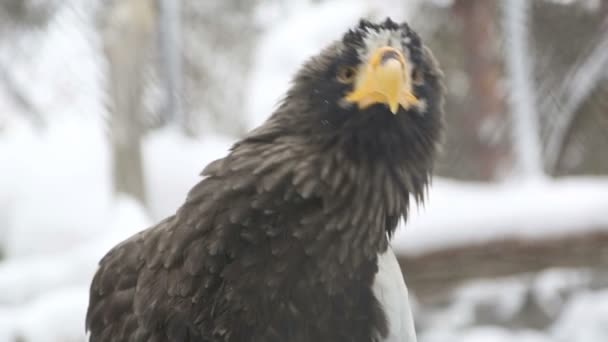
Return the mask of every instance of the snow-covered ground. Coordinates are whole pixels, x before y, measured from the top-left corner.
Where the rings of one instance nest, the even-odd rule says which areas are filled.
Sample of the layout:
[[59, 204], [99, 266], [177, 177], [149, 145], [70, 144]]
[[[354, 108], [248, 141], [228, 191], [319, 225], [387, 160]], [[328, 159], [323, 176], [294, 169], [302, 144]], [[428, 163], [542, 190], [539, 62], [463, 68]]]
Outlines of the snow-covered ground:
[[[12, 116], [0, 113], [3, 130], [0, 135], [0, 247], [7, 256], [0, 264], [0, 341], [84, 341], [84, 320], [89, 284], [97, 262], [111, 246], [173, 212], [182, 202], [188, 190], [199, 178], [198, 174], [208, 162], [224, 154], [234, 138], [210, 135], [199, 139], [188, 138], [171, 129], [156, 131], [146, 137], [143, 146], [148, 208], [129, 198], [113, 198], [110, 177], [109, 154], [104, 125], [100, 117], [105, 110], [101, 91], [97, 43], [81, 13], [63, 9], [36, 51], [12, 64], [17, 80], [29, 88], [35, 105], [42, 110], [51, 123], [44, 131], [35, 130], [16, 113]], [[531, 183], [475, 184], [435, 179], [426, 205], [414, 210], [409, 222], [399, 230], [393, 245], [401, 252], [414, 254], [449, 246], [509, 237], [539, 238], [572, 233], [571, 227], [608, 230], [608, 178], [571, 178], [557, 181], [545, 180]], [[418, 308], [421, 341], [503, 342], [510, 341], [543, 342], [579, 341], [588, 342], [608, 342], [608, 289], [592, 289], [585, 271], [551, 270], [536, 276], [525, 276], [471, 283], [457, 291], [449, 305], [439, 308]], [[267, 31], [261, 38], [250, 83], [248, 123], [254, 127], [269, 114], [298, 65], [362, 16], [372, 14], [382, 17], [393, 13], [404, 19], [415, 13], [401, 1], [336, 0], [319, 4], [298, 0], [289, 8], [268, 4], [262, 7], [259, 19]], [[541, 331], [500, 327], [499, 323], [521, 311], [531, 291], [554, 321]], [[499, 318], [495, 324], [477, 325], [475, 306], [490, 306]], [[4, 103], [0, 94], [0, 109], [16, 111], [14, 107]], [[10, 51], [0, 48], [0, 58], [10, 58]], [[69, 43], [71, 48], [56, 49]]]
[[[469, 283], [456, 290], [448, 304], [420, 308], [415, 312], [420, 333], [420, 342], [504, 342], [508, 341], [529, 342], [606, 342], [608, 322], [608, 282], [606, 277], [602, 280], [594, 279], [588, 270], [549, 269], [536, 275], [523, 275], [491, 280], [482, 280]], [[603, 289], [593, 289], [598, 283], [602, 283]]]
[[404, 254], [415, 254], [443, 248], [474, 244], [494, 239], [516, 238], [533, 239], [562, 236], [575, 233], [579, 234], [584, 230], [608, 230], [608, 177], [564, 178], [556, 180], [536, 180], [532, 182], [507, 182], [499, 184], [468, 183], [435, 178], [427, 203], [414, 210], [406, 226], [401, 226], [393, 242], [393, 246]]

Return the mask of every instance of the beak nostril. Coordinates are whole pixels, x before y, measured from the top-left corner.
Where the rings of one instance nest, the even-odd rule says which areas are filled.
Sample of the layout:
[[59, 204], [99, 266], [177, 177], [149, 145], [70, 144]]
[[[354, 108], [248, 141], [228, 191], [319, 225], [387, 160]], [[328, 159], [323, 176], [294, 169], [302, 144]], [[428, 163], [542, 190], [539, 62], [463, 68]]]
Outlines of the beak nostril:
[[393, 50], [388, 50], [384, 52], [381, 57], [381, 64], [383, 64], [387, 62], [387, 61], [394, 60], [401, 61], [401, 57], [399, 53], [397, 51]]

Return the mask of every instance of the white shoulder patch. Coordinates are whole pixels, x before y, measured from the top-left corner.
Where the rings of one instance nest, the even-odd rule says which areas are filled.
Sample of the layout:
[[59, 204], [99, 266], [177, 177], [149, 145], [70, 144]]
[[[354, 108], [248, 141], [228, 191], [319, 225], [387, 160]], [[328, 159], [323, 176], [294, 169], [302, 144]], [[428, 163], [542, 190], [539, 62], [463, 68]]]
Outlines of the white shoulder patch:
[[389, 333], [387, 337], [383, 342], [415, 342], [417, 341], [413, 318], [408, 294], [408, 290], [403, 279], [400, 267], [393, 251], [390, 247], [383, 254], [379, 254], [378, 261], [379, 270], [374, 279], [373, 290], [375, 296], [383, 308], [388, 324]]

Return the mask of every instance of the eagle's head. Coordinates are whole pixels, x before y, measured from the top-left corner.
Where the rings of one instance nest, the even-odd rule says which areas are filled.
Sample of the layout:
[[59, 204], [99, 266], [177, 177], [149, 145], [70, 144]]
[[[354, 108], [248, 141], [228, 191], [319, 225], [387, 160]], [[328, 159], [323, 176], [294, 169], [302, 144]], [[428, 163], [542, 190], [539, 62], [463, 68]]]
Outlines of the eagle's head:
[[405, 23], [399, 24], [387, 18], [383, 23], [377, 24], [364, 20], [306, 63], [297, 74], [282, 106], [273, 119], [287, 123], [290, 129], [309, 136], [329, 148], [336, 146], [346, 149], [348, 156], [355, 160], [374, 161], [378, 158], [406, 158], [420, 165], [431, 164], [442, 127], [443, 97], [442, 74], [430, 50], [423, 45], [418, 35]]
[[[243, 184], [264, 175], [256, 186], [259, 192], [283, 191], [282, 198], [288, 200], [293, 192], [303, 199], [318, 198], [327, 215], [337, 208], [348, 208], [354, 214], [351, 223], [368, 218], [378, 222], [360, 222], [362, 227], [383, 227], [390, 233], [394, 231], [398, 218], [407, 216], [410, 198], [420, 201], [424, 199], [431, 176], [442, 127], [444, 89], [442, 83], [442, 74], [430, 50], [423, 45], [418, 35], [405, 23], [399, 24], [387, 19], [379, 24], [364, 20], [304, 64], [294, 78], [291, 86], [281, 104], [268, 120], [235, 146], [234, 161], [222, 162], [222, 167], [241, 173]], [[239, 170], [259, 159], [261, 165], [251, 173]], [[369, 247], [385, 238], [383, 230], [370, 239]], [[368, 254], [373, 254], [371, 246]]]

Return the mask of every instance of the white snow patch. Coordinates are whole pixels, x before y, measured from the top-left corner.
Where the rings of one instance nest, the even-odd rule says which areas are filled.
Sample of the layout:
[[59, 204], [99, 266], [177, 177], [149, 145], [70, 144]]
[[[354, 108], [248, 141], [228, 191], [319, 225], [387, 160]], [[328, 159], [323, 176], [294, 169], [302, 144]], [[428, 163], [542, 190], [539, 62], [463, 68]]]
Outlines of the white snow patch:
[[[36, 132], [22, 124], [19, 113], [2, 113], [4, 131], [0, 137], [0, 242], [9, 247], [9, 258], [0, 263], [0, 341], [15, 341], [18, 336], [28, 342], [45, 341], [84, 341], [84, 314], [88, 300], [88, 287], [99, 260], [116, 243], [170, 214], [181, 204], [191, 186], [200, 180], [199, 173], [209, 161], [225, 154], [230, 142], [222, 137], [206, 136], [199, 140], [189, 139], [170, 129], [152, 133], [144, 139], [143, 148], [150, 214], [132, 199], [112, 197], [107, 141], [104, 126], [98, 119], [105, 113], [96, 37], [90, 22], [64, 8], [44, 39], [20, 43], [18, 54], [4, 46], [0, 59], [10, 62], [12, 76], [28, 90], [28, 96], [51, 123], [47, 131]], [[537, 184], [486, 185], [437, 180], [432, 188], [427, 206], [414, 212], [406, 228], [399, 231], [394, 244], [402, 253], [414, 253], [507, 237], [541, 238], [572, 233], [572, 229], [605, 229], [608, 225], [608, 180], [572, 178]], [[289, 83], [289, 78], [302, 62], [341, 34], [362, 16], [382, 17], [390, 14], [395, 19], [412, 16], [407, 7], [419, 1], [386, 0], [382, 1], [348, 0], [327, 1], [315, 4], [308, 0], [297, 0], [298, 6], [281, 0], [286, 12], [266, 18], [267, 33], [262, 38], [250, 82], [249, 117], [244, 118], [253, 126], [265, 119]], [[577, 294], [563, 303], [556, 302], [559, 292], [585, 281], [557, 273], [539, 279], [535, 285], [550, 312], [554, 305], [566, 306], [566, 311], [547, 334], [511, 331], [495, 327], [469, 328], [473, 318], [471, 303], [497, 303], [498, 312], [507, 318], [521, 306], [523, 289], [516, 283], [477, 283], [458, 291], [457, 303], [448, 313], [437, 315], [435, 325], [419, 338], [421, 342], [446, 341], [525, 341], [530, 342], [607, 341], [608, 293], [604, 292]], [[4, 104], [1, 108], [13, 111], [15, 106]]]
[[453, 301], [449, 306], [441, 309], [428, 312], [424, 320], [424, 325], [430, 327], [442, 327], [443, 330], [461, 330], [474, 324], [477, 318], [476, 308], [482, 307], [491, 308], [492, 315], [497, 319], [505, 321], [515, 316], [524, 304], [525, 297], [527, 290], [526, 283], [522, 277], [513, 277], [496, 280], [480, 280], [467, 283], [461, 286], [455, 290], [452, 297]]
[[121, 197], [117, 201], [106, 223], [108, 228], [103, 234], [93, 237], [88, 241], [64, 252], [38, 257], [10, 259], [0, 264], [0, 341], [15, 341], [17, 337], [28, 342], [59, 342], [84, 341], [84, 321], [88, 300], [89, 285], [98, 263], [108, 250], [119, 242], [150, 225], [151, 221], [139, 203], [129, 198]]
[[143, 149], [145, 177], [148, 194], [148, 206], [154, 220], [159, 220], [172, 214], [184, 201], [189, 190], [202, 179], [199, 174], [207, 164], [216, 159], [223, 157], [228, 153], [228, 149], [234, 141], [226, 137], [207, 135], [201, 139], [197, 139], [186, 137], [179, 131], [172, 127], [151, 133], [144, 140]]
[[[419, 335], [419, 341], [424, 342], [463, 341], [461, 342], [496, 341], [564, 342], [568, 341], [605, 342], [608, 335], [608, 289], [593, 291], [589, 276], [585, 271], [574, 269], [550, 269], [537, 274], [528, 274], [467, 282], [456, 289], [448, 305], [428, 309], [417, 316], [417, 320], [424, 328]], [[523, 328], [510, 328], [493, 325], [480, 325], [480, 321], [502, 322], [513, 322], [522, 316], [518, 316], [527, 310], [523, 302], [532, 300], [536, 302], [544, 300], [544, 288], [551, 292], [555, 289], [563, 290], [563, 305], [549, 314], [557, 319], [544, 331], [530, 331]]]
[[108, 167], [108, 153], [100, 126], [89, 119], [56, 119], [46, 130], [38, 132], [27, 128], [7, 131], [0, 138], [0, 165], [2, 165], [2, 174], [0, 202], [4, 202], [10, 209], [5, 223], [9, 230], [4, 232], [5, 253], [10, 257], [20, 256], [59, 251], [86, 238], [90, 234], [103, 229], [103, 222], [111, 205], [110, 178]]
[[88, 299], [88, 286], [72, 286], [49, 292], [32, 302], [12, 310], [0, 310], [0, 332], [0, 341], [10, 342], [15, 341], [40, 342], [80, 342], [85, 340], [84, 318], [86, 313], [86, 303]]
[[417, 254], [445, 248], [484, 243], [491, 240], [510, 238], [535, 239], [562, 236], [586, 230], [608, 229], [608, 178], [566, 178], [546, 182], [487, 184], [458, 182], [441, 179], [435, 179], [425, 206], [413, 210], [407, 224], [399, 229], [392, 243], [394, 249], [404, 254]]
[[455, 331], [443, 331], [440, 329], [433, 331], [423, 335], [420, 340], [422, 342], [443, 342], [447, 341], [454, 342], [511, 342], [515, 341], [520, 342], [548, 342], [553, 341], [551, 338], [544, 334], [532, 331], [513, 331], [498, 327], [477, 327], [459, 332]]
[[554, 317], [562, 310], [566, 300], [565, 295], [569, 292], [575, 292], [583, 288], [591, 286], [593, 279], [591, 270], [579, 269], [572, 270], [556, 269], [549, 269], [538, 275], [534, 281], [533, 288], [534, 295], [538, 304], [543, 310], [547, 314], [551, 317]]
[[560, 342], [579, 341], [606, 341], [608, 337], [608, 289], [596, 292], [586, 292], [578, 293], [570, 302], [562, 316], [555, 322], [551, 332], [556, 338], [555, 340]]
[[[0, 240], [8, 257], [32, 256], [59, 251], [84, 241], [91, 235], [104, 231], [114, 201], [108, 142], [103, 125], [97, 120], [67, 117], [54, 120], [45, 130], [37, 131], [25, 126], [14, 126], [0, 137], [0, 164], [3, 168], [0, 183]], [[218, 136], [207, 136], [202, 139], [191, 139], [172, 129], [167, 129], [151, 133], [143, 142], [144, 166], [150, 213], [156, 221], [171, 214], [183, 203], [189, 189], [201, 179], [200, 172], [211, 161], [226, 155], [232, 140]]]
[[91, 24], [92, 12], [83, 11], [91, 3], [79, 1], [61, 7], [45, 31], [0, 42], [0, 63], [19, 89], [49, 125], [46, 130], [32, 130], [23, 120], [28, 114], [19, 112], [17, 107], [9, 104], [0, 106], [14, 111], [3, 115], [4, 124], [0, 140], [0, 162], [2, 173], [0, 184], [0, 247], [9, 256], [23, 256], [60, 250], [81, 240], [101, 227], [95, 224], [104, 219], [110, 204], [108, 185], [107, 151], [103, 138], [104, 132], [101, 120], [104, 112], [102, 79], [99, 69], [100, 57], [95, 29]]
[[19, 258], [10, 258], [0, 264], [0, 305], [18, 305], [39, 296], [45, 292], [74, 284], [87, 285], [92, 278], [100, 259], [116, 244], [141, 230], [150, 226], [152, 222], [148, 217], [145, 211], [137, 201], [127, 197], [119, 197], [112, 209], [108, 214], [106, 219], [102, 222], [106, 228], [103, 232], [98, 232], [79, 244], [60, 252], [51, 253], [41, 256], [34, 256]]

